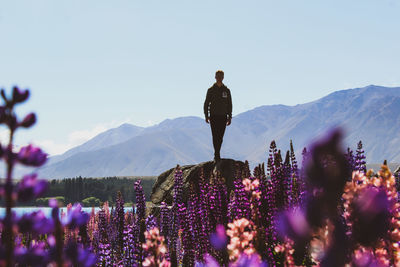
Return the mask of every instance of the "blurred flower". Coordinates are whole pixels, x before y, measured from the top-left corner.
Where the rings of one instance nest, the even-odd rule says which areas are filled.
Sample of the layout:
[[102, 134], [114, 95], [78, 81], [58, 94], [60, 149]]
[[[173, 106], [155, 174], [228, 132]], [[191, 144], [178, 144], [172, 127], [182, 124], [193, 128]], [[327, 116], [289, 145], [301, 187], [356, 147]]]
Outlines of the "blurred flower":
[[38, 167], [42, 165], [46, 162], [47, 158], [47, 154], [42, 152], [43, 151], [39, 148], [31, 145], [27, 145], [29, 146], [22, 147], [19, 152], [18, 155], [18, 159], [22, 164], [30, 166]]
[[78, 203], [76, 204], [74, 204], [74, 205], [69, 212], [68, 212], [66, 217], [62, 218], [62, 221], [63, 225], [67, 226], [72, 229], [78, 228], [89, 221], [89, 214], [85, 212], [82, 211], [82, 206]]
[[286, 236], [295, 241], [296, 242], [301, 242], [307, 239], [311, 233], [311, 229], [306, 219], [304, 212], [298, 208], [293, 209], [289, 210], [282, 213], [279, 218], [277, 228], [279, 232], [282, 236]]
[[53, 198], [50, 198], [48, 201], [49, 207], [56, 208], [58, 207], [58, 203], [57, 199]]
[[380, 264], [376, 259], [372, 251], [368, 249], [368, 250], [364, 248], [360, 248], [360, 249], [355, 250], [352, 258], [352, 262], [354, 266], [359, 267], [382, 267], [385, 265]]
[[46, 191], [48, 186], [48, 182], [44, 180], [38, 180], [37, 178], [37, 174], [30, 174], [24, 176], [18, 186], [17, 193], [18, 191], [18, 200], [24, 202], [31, 200], [40, 196]]
[[79, 246], [76, 242], [72, 241], [69, 241], [71, 242], [68, 242], [65, 248], [65, 254], [71, 263], [72, 263], [71, 266], [77, 266], [88, 267], [95, 266], [97, 259], [95, 255], [91, 251], [91, 250], [83, 248], [81, 244]]
[[35, 244], [32, 247], [28, 248], [21, 246], [16, 247], [14, 251], [15, 255], [16, 263], [20, 266], [46, 266], [48, 262], [48, 257], [44, 242], [39, 242]]
[[33, 113], [31, 113], [27, 115], [19, 125], [25, 128], [28, 128], [32, 126], [36, 121], [36, 115]]
[[195, 263], [195, 267], [220, 267], [220, 266], [214, 257], [213, 257], [207, 253], [204, 256], [204, 263], [202, 262], [197, 262]]
[[20, 232], [23, 233], [29, 233], [44, 234], [51, 233], [54, 229], [54, 222], [50, 219], [47, 218], [41, 209], [40, 211], [32, 212], [33, 213], [24, 214], [20, 219], [19, 217], [18, 222], [17, 224]]
[[212, 245], [215, 249], [220, 250], [226, 248], [227, 242], [227, 236], [225, 232], [225, 229], [223, 225], [220, 224], [216, 226], [216, 232], [210, 235], [210, 241]]
[[261, 261], [261, 257], [256, 253], [249, 255], [248, 255], [244, 253], [240, 255], [239, 259], [235, 262], [230, 264], [229, 266], [232, 267], [268, 267], [268, 264], [264, 262]]
[[354, 199], [353, 208], [354, 208], [352, 216], [353, 218], [353, 234], [357, 241], [365, 245], [371, 245], [386, 233], [387, 233], [389, 226], [389, 218], [390, 214], [389, 209], [389, 203], [385, 192], [374, 187], [367, 188], [359, 195]]

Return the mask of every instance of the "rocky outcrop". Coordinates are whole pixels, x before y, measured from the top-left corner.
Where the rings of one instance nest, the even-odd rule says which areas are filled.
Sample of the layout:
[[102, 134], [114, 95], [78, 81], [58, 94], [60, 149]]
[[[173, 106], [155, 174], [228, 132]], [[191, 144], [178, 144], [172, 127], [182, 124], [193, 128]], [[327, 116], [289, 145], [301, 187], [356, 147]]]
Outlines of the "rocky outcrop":
[[[210, 161], [204, 162], [194, 165], [189, 165], [181, 166], [183, 182], [183, 201], [186, 202], [191, 184], [197, 182], [196, 179], [199, 179], [201, 171], [202, 170], [205, 178], [208, 179], [212, 174], [217, 175], [219, 171], [221, 179], [225, 180], [227, 186], [228, 192], [233, 188], [233, 182], [238, 173], [246, 169], [244, 162], [231, 159], [222, 159], [218, 162]], [[168, 205], [172, 205], [174, 182], [175, 168], [172, 168], [159, 175], [152, 189], [151, 199], [152, 203], [158, 205], [162, 202], [166, 202]]]

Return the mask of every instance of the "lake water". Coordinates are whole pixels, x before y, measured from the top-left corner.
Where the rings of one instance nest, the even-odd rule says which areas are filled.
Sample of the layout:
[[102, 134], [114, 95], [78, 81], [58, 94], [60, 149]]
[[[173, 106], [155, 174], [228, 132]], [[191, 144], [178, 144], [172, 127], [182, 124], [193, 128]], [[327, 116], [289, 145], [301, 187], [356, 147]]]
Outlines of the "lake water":
[[[12, 209], [16, 214], [19, 217], [27, 213], [29, 213], [37, 211], [42, 210], [47, 217], [51, 217], [51, 208], [49, 207], [16, 207]], [[82, 210], [90, 214], [93, 208], [89, 207], [82, 207]], [[0, 217], [4, 217], [5, 215], [6, 209], [2, 207], [0, 209]], [[59, 212], [64, 211], [66, 214], [67, 208], [65, 207], [61, 207]], [[125, 207], [125, 212], [130, 211], [132, 211], [132, 207]], [[100, 209], [98, 206], [96, 209], [95, 207], [95, 212], [99, 211]], [[110, 209], [111, 211], [111, 206]]]

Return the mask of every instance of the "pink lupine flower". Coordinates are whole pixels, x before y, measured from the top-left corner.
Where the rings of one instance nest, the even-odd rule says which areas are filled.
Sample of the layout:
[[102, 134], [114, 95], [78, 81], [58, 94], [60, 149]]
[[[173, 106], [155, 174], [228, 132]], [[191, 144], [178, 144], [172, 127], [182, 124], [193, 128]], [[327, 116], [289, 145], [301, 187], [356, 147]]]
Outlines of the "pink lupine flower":
[[230, 238], [230, 242], [227, 247], [228, 249], [230, 260], [236, 261], [240, 256], [243, 253], [250, 255], [254, 254], [256, 252], [252, 242], [255, 237], [256, 233], [252, 222], [244, 218], [233, 221], [235, 222], [229, 223], [228, 226], [227, 234]]
[[167, 260], [165, 258], [167, 251], [164, 241], [164, 237], [160, 235], [159, 228], [155, 227], [144, 233], [146, 240], [142, 247], [145, 251], [145, 255], [148, 255], [143, 262], [143, 266], [148, 267], [154, 267], [158, 266], [169, 267], [171, 263]]

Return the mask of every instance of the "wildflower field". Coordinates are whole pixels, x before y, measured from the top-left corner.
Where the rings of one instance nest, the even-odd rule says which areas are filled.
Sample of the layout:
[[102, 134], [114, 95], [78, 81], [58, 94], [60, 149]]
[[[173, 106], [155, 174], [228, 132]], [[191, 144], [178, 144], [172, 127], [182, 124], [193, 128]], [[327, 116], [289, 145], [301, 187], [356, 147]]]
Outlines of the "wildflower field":
[[83, 213], [79, 202], [69, 206], [66, 213], [60, 215], [57, 200], [49, 200], [53, 216], [47, 217], [40, 211], [18, 217], [13, 212], [13, 207], [18, 203], [26, 202], [42, 196], [48, 185], [34, 174], [28, 174], [17, 184], [13, 183], [12, 173], [16, 163], [37, 168], [46, 162], [47, 156], [41, 149], [30, 145], [14, 151], [13, 138], [17, 129], [32, 127], [37, 117], [32, 113], [19, 120], [13, 108], [28, 99], [29, 91], [14, 87], [10, 97], [2, 89], [1, 93], [4, 103], [0, 108], [0, 122], [8, 127], [10, 134], [9, 144], [0, 144], [0, 155], [7, 165], [5, 182], [1, 186], [0, 193], [6, 204], [6, 216], [1, 219], [0, 266], [7, 266], [231, 266], [400, 266], [399, 241], [400, 216], [397, 189], [398, 181], [384, 164], [377, 173], [366, 170], [364, 151], [360, 142], [355, 153], [351, 150], [343, 151], [341, 147], [342, 133], [339, 128], [332, 131], [303, 150], [300, 169], [292, 146], [283, 158], [274, 141], [266, 154], [267, 164], [260, 165], [251, 172], [247, 164], [242, 168], [237, 167], [233, 190], [228, 191], [223, 177], [218, 172], [207, 175], [201, 172], [190, 186], [187, 201], [183, 201], [183, 184], [182, 171], [176, 167], [172, 205], [163, 204], [151, 212], [146, 208], [144, 191], [140, 180], [134, 183], [136, 203], [132, 212], [124, 210], [124, 200], [121, 194], [117, 195], [116, 206], [110, 210], [106, 201], [99, 212]]

